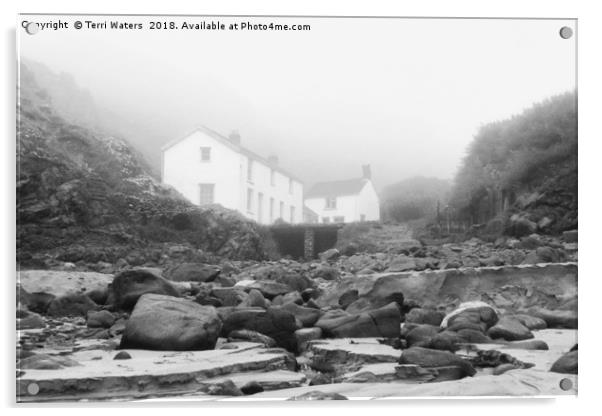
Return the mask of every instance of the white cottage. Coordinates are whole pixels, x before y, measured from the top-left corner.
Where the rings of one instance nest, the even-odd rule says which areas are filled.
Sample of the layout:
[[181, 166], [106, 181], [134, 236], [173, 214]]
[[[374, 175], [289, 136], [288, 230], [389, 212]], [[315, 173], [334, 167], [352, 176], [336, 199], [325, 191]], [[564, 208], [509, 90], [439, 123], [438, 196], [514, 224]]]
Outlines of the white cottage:
[[172, 186], [194, 204], [203, 205], [216, 203], [239, 212], [251, 219], [263, 224], [270, 224], [279, 219], [289, 223], [301, 223], [303, 216], [303, 183], [279, 166], [277, 158], [273, 156], [264, 158], [241, 146], [239, 134], [233, 133], [227, 138], [208, 128], [201, 126], [186, 136], [170, 142], [162, 147], [162, 182]]
[[369, 221], [380, 221], [380, 212], [379, 199], [371, 180], [370, 165], [363, 165], [363, 177], [355, 179], [317, 183], [306, 193], [305, 206], [317, 215], [319, 223], [343, 223]]

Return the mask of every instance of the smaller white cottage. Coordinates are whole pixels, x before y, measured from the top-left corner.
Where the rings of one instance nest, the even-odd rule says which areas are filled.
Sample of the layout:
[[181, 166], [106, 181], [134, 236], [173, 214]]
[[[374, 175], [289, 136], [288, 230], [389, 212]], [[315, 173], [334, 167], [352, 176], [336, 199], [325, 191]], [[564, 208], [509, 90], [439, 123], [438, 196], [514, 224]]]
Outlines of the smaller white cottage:
[[378, 196], [371, 180], [371, 171], [369, 165], [363, 165], [363, 177], [354, 179], [316, 183], [307, 193], [304, 203], [305, 207], [317, 215], [317, 223], [344, 223], [370, 221], [380, 221], [380, 208]]

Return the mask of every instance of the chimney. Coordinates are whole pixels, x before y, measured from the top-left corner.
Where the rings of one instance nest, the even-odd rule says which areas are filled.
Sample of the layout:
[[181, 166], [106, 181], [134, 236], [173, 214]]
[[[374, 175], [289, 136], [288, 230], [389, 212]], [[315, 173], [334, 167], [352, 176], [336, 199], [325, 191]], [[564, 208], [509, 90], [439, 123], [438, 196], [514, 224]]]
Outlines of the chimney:
[[237, 130], [233, 130], [228, 137], [230, 141], [237, 145], [240, 145], [241, 139], [240, 135]]
[[267, 159], [269, 164], [274, 165], [278, 165], [279, 159], [278, 161], [278, 156], [274, 155], [269, 155]]
[[366, 179], [371, 180], [371, 169], [369, 164], [365, 165], [362, 165], [362, 175], [363, 179]]

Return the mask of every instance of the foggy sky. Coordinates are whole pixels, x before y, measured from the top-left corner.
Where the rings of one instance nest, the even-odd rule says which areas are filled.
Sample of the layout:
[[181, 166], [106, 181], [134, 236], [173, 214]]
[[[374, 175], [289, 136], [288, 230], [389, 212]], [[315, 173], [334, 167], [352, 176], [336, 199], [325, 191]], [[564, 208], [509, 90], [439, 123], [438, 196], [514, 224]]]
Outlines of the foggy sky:
[[[362, 164], [370, 163], [377, 188], [417, 175], [452, 179], [467, 147], [480, 125], [511, 116], [543, 98], [575, 88], [575, 37], [565, 41], [557, 34], [561, 26], [576, 27], [572, 20], [332, 19], [306, 18], [164, 18], [124, 17], [119, 21], [146, 22], [150, 20], [198, 22], [202, 21], [284, 23], [310, 23], [311, 31], [281, 32], [259, 31], [96, 31], [90, 30], [42, 31], [31, 37], [18, 28], [21, 55], [43, 63], [53, 70], [71, 73], [79, 85], [89, 90], [97, 102], [132, 123], [145, 144], [142, 151], [157, 166], [160, 146], [202, 124], [226, 135], [235, 128], [240, 132], [243, 144], [262, 155], [278, 154], [281, 165], [296, 174], [309, 186], [316, 181], [359, 177]], [[115, 19], [98, 17], [66, 17], [63, 21]], [[44, 17], [27, 18], [36, 21], [58, 20], [58, 16]]]

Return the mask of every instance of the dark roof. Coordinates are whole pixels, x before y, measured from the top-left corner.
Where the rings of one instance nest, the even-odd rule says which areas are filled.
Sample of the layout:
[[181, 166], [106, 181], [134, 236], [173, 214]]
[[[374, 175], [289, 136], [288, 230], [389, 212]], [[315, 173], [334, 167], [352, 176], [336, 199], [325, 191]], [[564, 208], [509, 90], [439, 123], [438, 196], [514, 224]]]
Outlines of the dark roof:
[[351, 195], [355, 195], [360, 192], [368, 181], [363, 178], [358, 178], [354, 179], [316, 183], [307, 193], [305, 198], [328, 197]]
[[164, 152], [176, 144], [185, 139], [197, 131], [200, 131], [210, 136], [229, 147], [235, 151], [260, 162], [277, 171], [289, 177], [302, 184], [304, 183], [297, 177], [278, 165], [271, 162], [269, 160], [234, 142], [211, 129], [204, 126], [199, 126], [189, 133], [181, 137], [166, 143], [161, 149]]

